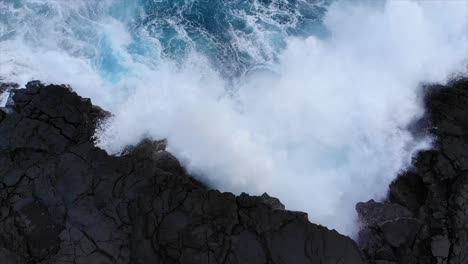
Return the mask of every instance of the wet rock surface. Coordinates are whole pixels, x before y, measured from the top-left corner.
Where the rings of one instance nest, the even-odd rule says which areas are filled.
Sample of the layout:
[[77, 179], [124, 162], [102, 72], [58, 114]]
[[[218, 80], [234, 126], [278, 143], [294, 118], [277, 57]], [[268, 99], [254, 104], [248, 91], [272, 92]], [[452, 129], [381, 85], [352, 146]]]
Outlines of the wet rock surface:
[[[145, 140], [140, 145], [126, 149], [121, 157], [111, 156], [94, 145], [92, 139], [98, 120], [110, 115], [64, 86], [44, 85], [38, 82], [30, 82], [25, 89], [15, 90], [6, 108], [0, 109], [0, 263], [72, 263], [76, 264], [139, 263], [240, 263], [244, 264], [283, 263], [359, 264], [365, 262], [356, 244], [349, 238], [309, 222], [305, 213], [286, 211], [280, 201], [267, 195], [256, 197], [245, 194], [238, 196], [209, 189], [189, 176], [174, 156], [165, 151], [165, 142]], [[439, 255], [455, 254], [465, 245], [462, 240], [447, 249], [445, 237], [451, 242], [455, 240], [455, 232], [444, 230], [445, 222], [441, 222], [439, 236], [431, 242], [432, 251]], [[461, 185], [468, 186], [458, 174], [458, 167], [450, 181], [456, 181], [461, 197], [468, 197], [466, 189], [461, 189]], [[450, 201], [462, 207], [465, 199]], [[382, 228], [392, 230], [396, 226], [391, 222]], [[462, 228], [465, 222], [452, 222]], [[395, 244], [407, 243], [395, 238]], [[461, 232], [457, 239], [467, 238]], [[461, 220], [453, 215], [450, 221]], [[443, 188], [438, 194], [445, 195]]]
[[427, 94], [425, 102], [428, 113], [424, 124], [426, 129], [436, 137], [435, 149], [419, 153], [415, 159], [413, 167], [401, 175], [390, 185], [390, 194], [387, 200], [381, 203], [370, 201], [366, 203], [359, 203], [356, 207], [363, 226], [359, 239], [359, 245], [371, 263], [380, 264], [468, 264], [468, 79], [460, 79], [452, 82], [446, 86], [434, 85], [427, 87]]

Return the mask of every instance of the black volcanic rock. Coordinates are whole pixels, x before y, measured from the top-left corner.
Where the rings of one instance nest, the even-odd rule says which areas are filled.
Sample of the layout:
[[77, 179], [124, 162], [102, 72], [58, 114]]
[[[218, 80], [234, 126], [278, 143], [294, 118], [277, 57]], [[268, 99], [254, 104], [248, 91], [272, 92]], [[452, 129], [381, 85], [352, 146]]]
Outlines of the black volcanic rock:
[[[419, 153], [414, 162], [413, 167], [398, 177], [390, 186], [389, 198], [382, 203], [371, 202], [357, 204], [357, 209], [364, 227], [360, 233], [359, 243], [370, 263], [427, 264], [468, 264], [468, 79], [458, 79], [446, 86], [436, 85], [428, 86], [426, 90], [427, 94], [425, 102], [428, 113], [426, 118], [423, 122], [428, 130], [436, 137], [435, 149]], [[384, 252], [376, 248], [385, 248]]]
[[[127, 148], [121, 157], [111, 156], [93, 145], [93, 136], [97, 122], [109, 114], [72, 92], [68, 87], [31, 82], [26, 89], [15, 90], [7, 107], [0, 110], [0, 263], [70, 263], [79, 264], [132, 263], [136, 264], [159, 263], [186, 263], [293, 264], [309, 263], [334, 264], [356, 264], [365, 263], [356, 244], [349, 238], [309, 222], [305, 213], [287, 211], [277, 199], [265, 195], [258, 197], [243, 194], [238, 196], [209, 189], [190, 177], [174, 156], [165, 151], [165, 142], [145, 140], [138, 146]], [[442, 239], [435, 250], [444, 255], [445, 248]]]
[[[15, 83], [8, 83], [0, 82], [0, 94], [1, 94], [5, 92], [9, 91], [13, 89], [19, 88], [19, 85]], [[1, 77], [0, 80], [1, 82]]]

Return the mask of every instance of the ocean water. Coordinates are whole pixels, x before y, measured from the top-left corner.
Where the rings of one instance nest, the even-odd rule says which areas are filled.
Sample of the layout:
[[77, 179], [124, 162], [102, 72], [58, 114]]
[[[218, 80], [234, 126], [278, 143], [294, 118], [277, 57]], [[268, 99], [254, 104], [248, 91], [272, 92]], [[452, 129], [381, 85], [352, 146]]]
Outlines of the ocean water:
[[70, 84], [80, 95], [90, 97], [93, 102], [113, 112], [114, 116], [103, 124], [96, 136], [98, 145], [116, 156], [127, 145], [136, 143], [144, 137], [168, 139], [170, 149], [195, 176], [212, 187], [227, 191], [259, 194], [266, 192], [281, 199], [288, 209], [308, 212], [310, 220], [354, 237], [357, 229], [354, 203], [385, 197], [388, 185], [410, 162], [412, 156], [419, 150], [430, 147], [431, 137], [415, 137], [407, 128], [425, 113], [420, 101], [420, 84], [426, 82], [445, 82], [454, 74], [465, 74], [468, 54], [468, 1], [449, 1], [283, 0], [133, 0], [0, 0], [0, 79], [23, 84], [36, 78], [45, 82]]

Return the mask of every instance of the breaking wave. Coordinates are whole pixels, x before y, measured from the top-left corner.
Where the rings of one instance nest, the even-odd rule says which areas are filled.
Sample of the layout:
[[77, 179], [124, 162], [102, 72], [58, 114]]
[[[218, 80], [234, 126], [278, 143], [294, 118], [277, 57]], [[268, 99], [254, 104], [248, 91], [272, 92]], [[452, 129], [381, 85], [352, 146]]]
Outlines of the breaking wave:
[[468, 1], [385, 1], [241, 0], [230, 1], [180, 0], [0, 0], [0, 78], [22, 84], [33, 79], [54, 83], [69, 83], [80, 95], [92, 98], [93, 102], [111, 111], [115, 115], [105, 123], [97, 135], [98, 145], [116, 155], [126, 146], [147, 137], [168, 139], [168, 147], [194, 175], [211, 186], [225, 191], [259, 193], [267, 192], [280, 198], [288, 209], [307, 211], [311, 220], [352, 236], [356, 230], [354, 206], [355, 202], [385, 197], [388, 184], [407, 166], [415, 152], [430, 145], [430, 138], [413, 136], [408, 127], [425, 113], [419, 98], [421, 82], [445, 82], [453, 72], [464, 71], [468, 54]]

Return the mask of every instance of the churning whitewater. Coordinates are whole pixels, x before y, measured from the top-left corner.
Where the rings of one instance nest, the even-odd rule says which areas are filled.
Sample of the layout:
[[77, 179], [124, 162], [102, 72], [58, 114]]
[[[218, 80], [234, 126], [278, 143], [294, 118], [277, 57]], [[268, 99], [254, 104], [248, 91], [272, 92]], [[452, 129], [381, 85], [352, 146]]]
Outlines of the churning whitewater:
[[430, 146], [430, 137], [412, 135], [408, 127], [425, 113], [420, 102], [421, 82], [445, 82], [449, 77], [466, 70], [468, 31], [468, 1], [380, 1], [256, 0], [251, 1], [193, 0], [0, 0], [0, 79], [23, 84], [36, 78], [45, 82], [70, 84], [76, 91], [114, 114], [97, 133], [97, 145], [116, 155], [126, 146], [147, 137], [168, 140], [169, 150], [182, 160], [191, 173], [214, 188], [232, 192], [268, 193], [281, 199], [289, 210], [308, 211], [310, 220], [353, 236], [357, 229], [354, 208], [355, 202], [385, 197], [389, 183], [407, 166], [415, 152]]

